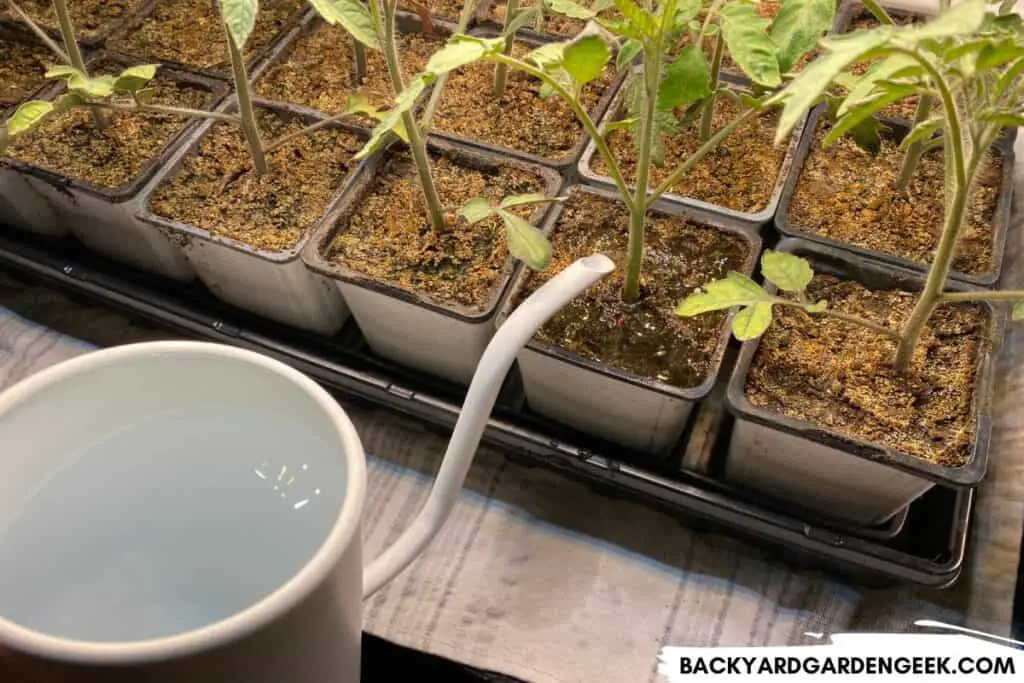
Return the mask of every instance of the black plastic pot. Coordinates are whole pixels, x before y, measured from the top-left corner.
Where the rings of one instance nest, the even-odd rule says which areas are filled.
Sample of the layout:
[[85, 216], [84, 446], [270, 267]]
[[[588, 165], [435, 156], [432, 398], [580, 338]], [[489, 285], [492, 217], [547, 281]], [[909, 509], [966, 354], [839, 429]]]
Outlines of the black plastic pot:
[[[782, 192], [775, 218], [775, 226], [779, 233], [787, 237], [797, 237], [812, 241], [866, 258], [925, 273], [929, 265], [914, 262], [895, 255], [859, 247], [813, 234], [789, 222], [788, 211], [805, 163], [810, 154], [818, 124], [826, 113], [825, 106], [813, 110], [805, 126], [805, 131], [794, 156], [791, 172]], [[950, 279], [988, 288], [998, 282], [1001, 272], [1011, 214], [1014, 188], [1013, 179], [1013, 169], [1015, 161], [1013, 146], [1004, 140], [999, 140], [993, 145], [993, 149], [1003, 160], [1003, 175], [998, 202], [993, 219], [993, 267], [990, 271], [977, 275], [968, 275], [951, 270]], [[892, 119], [882, 119], [883, 123], [902, 139], [909, 128], [906, 123]]]
[[[657, 460], [569, 429], [533, 414], [525, 407], [517, 373], [513, 372], [503, 389], [484, 434], [484, 441], [521, 464], [545, 466], [581, 481], [605, 494], [639, 501], [680, 517], [686, 525], [729, 533], [767, 547], [785, 563], [823, 568], [844, 578], [867, 584], [909, 583], [931, 588], [943, 588], [955, 583], [962, 570], [972, 508], [973, 490], [935, 487], [911, 505], [902, 530], [891, 537], [887, 531], [850, 527], [810, 519], [788, 510], [785, 503], [771, 505], [720, 478], [719, 469], [731, 428], [727, 421], [717, 435], [711, 467], [707, 473], [680, 470], [673, 461]], [[286, 362], [337, 392], [345, 402], [363, 401], [412, 416], [448, 435], [457, 418], [466, 390], [382, 360], [369, 352], [356, 327], [350, 324], [337, 338], [326, 338], [279, 325], [223, 304], [197, 283], [181, 286], [122, 267], [84, 251], [75, 242], [45, 243], [0, 228], [0, 268], [91, 298], [189, 337], [209, 340], [254, 350]]]
[[[512, 148], [500, 147], [466, 137], [443, 131], [439, 128], [435, 119], [431, 134], [439, 138], [501, 156], [512, 156], [534, 164], [549, 166], [563, 173], [572, 170], [590, 139], [581, 127], [579, 133], [579, 138], [570, 150], [558, 157], [546, 157]], [[588, 115], [595, 121], [600, 120], [625, 78], [625, 73], [619, 73], [601, 96]], [[478, 29], [471, 34], [488, 39], [496, 37], [501, 33], [492, 30]], [[537, 48], [544, 42], [523, 37], [516, 40]], [[490, 98], [494, 96], [489, 91], [481, 94], [482, 98]], [[567, 115], [572, 116], [571, 111]]]
[[[693, 407], [713, 390], [730, 337], [728, 317], [723, 323], [707, 376], [698, 386], [683, 388], [614, 368], [552, 345], [533, 340], [518, 354], [518, 365], [523, 379], [527, 402], [534, 411], [574, 428], [625, 446], [668, 457], [685, 428]], [[696, 221], [712, 229], [740, 238], [747, 244], [748, 253], [741, 269], [748, 275], [753, 271], [761, 248], [760, 238], [739, 227], [725, 223], [700, 219]], [[519, 274], [498, 318], [499, 325], [512, 313], [517, 295], [526, 284], [530, 273], [524, 270]], [[562, 194], [578, 193], [606, 200], [618, 201], [618, 194], [608, 189], [574, 185]], [[668, 203], [660, 203], [650, 213], [691, 218], [681, 207]], [[549, 236], [555, 231], [564, 205], [554, 207], [542, 230]]]
[[[72, 234], [92, 249], [115, 260], [180, 281], [191, 280], [195, 275], [180, 250], [163, 235], [136, 220], [135, 215], [140, 205], [140, 193], [189, 132], [195, 129], [199, 122], [182, 119], [181, 129], [167, 142], [161, 153], [151, 159], [129, 183], [114, 189], [98, 186], [86, 181], [69, 178], [58, 173], [11, 158], [4, 158], [3, 164], [23, 177], [54, 209], [57, 219], [66, 223]], [[161, 66], [157, 74], [210, 93], [205, 109], [213, 110], [227, 93], [223, 82], [193, 73]], [[116, 64], [120, 69], [137, 63], [116, 54], [99, 53], [89, 62], [90, 66], [103, 62]], [[59, 83], [46, 91], [46, 97], [55, 97], [64, 91], [64, 85]]]
[[[306, 264], [314, 271], [336, 282], [358, 325], [375, 353], [412, 368], [461, 384], [468, 384], [484, 349], [495, 331], [494, 319], [499, 303], [521, 265], [509, 255], [501, 278], [485, 306], [473, 309], [448, 304], [391, 284], [377, 281], [363, 274], [330, 261], [325, 255], [336, 236], [345, 229], [349, 217], [374, 187], [378, 174], [392, 159], [392, 145], [367, 158], [331, 220], [326, 221], [318, 228], [302, 256]], [[444, 140], [428, 139], [430, 152], [446, 157], [465, 167], [479, 169], [515, 168], [532, 173], [543, 183], [545, 196], [556, 197], [562, 178], [553, 170], [523, 161], [460, 146]], [[532, 212], [530, 222], [539, 224], [550, 207], [542, 203]]]
[[[784, 188], [791, 179], [797, 149], [804, 136], [805, 124], [801, 124], [794, 128], [773, 189], [765, 207], [755, 212], [740, 211], [681, 195], [675, 192], [667, 192], [661, 197], [665, 202], [684, 208], [688, 213], [703, 220], [734, 226], [756, 234], [764, 227], [770, 224], [775, 217], [782, 197]], [[593, 163], [598, 154], [596, 145], [589, 140], [578, 166], [578, 175], [588, 183], [613, 190], [615, 185], [611, 177], [599, 174], [593, 170]], [[623, 85], [600, 123], [600, 129], [621, 118], [625, 112], [628, 85]], [[723, 76], [722, 82], [742, 90], [742, 83]], [[629, 183], [630, 190], [635, 190], [635, 183]], [[637, 69], [634, 74], [641, 73]]]
[[[952, 487], [972, 487], [980, 483], [986, 474], [989, 452], [995, 362], [1003, 336], [1005, 315], [990, 305], [986, 344], [979, 353], [974, 398], [976, 424], [972, 456], [963, 467], [947, 467], [916, 458], [887, 447], [840, 434], [822, 425], [786, 417], [748, 402], [745, 392], [746, 379], [760, 342], [756, 340], [743, 343], [726, 392], [729, 409], [737, 419], [726, 462], [726, 478], [780, 500], [795, 500], [825, 516], [865, 525], [884, 522], [936, 484]], [[776, 249], [808, 258], [817, 273], [858, 281], [876, 290], [921, 291], [924, 278], [920, 273], [875, 262], [848, 253], [803, 240], [791, 239], [781, 241]], [[956, 291], [978, 290], [968, 285], [955, 283], [948, 287]]]
[[[114, 34], [137, 9], [139, 5], [144, 3], [148, 0], [137, 0], [134, 6], [124, 13], [117, 19], [111, 22], [102, 32], [89, 36], [84, 36], [81, 28], [76, 26], [77, 39], [80, 49], [91, 50], [101, 48], [109, 37]], [[24, 33], [28, 36], [32, 34], [31, 29], [25, 24], [7, 7], [6, 4], [0, 11], [4, 12], [6, 16], [0, 16], [0, 29], [6, 29]], [[47, 34], [61, 45], [61, 34], [54, 18], [54, 26], [50, 28], [42, 27]]]
[[[106, 42], [108, 52], [125, 55], [136, 63], [152, 61], [184, 70], [189, 70], [209, 77], [228, 80], [232, 78], [230, 67], [223, 70], [203, 67], [157, 56], [132, 54], [130, 51], [117, 49], [116, 43], [137, 31], [141, 24], [147, 20], [158, 7], [162, 0], [141, 0], [116, 31], [112, 32]], [[247, 72], [255, 70], [289, 31], [313, 10], [303, 5], [286, 20], [279, 31], [265, 44], [256, 49], [246, 61]], [[225, 35], [222, 40], [227, 40]]]
[[[329, 220], [333, 207], [338, 205], [359, 170], [358, 165], [352, 165], [318, 222], [308, 228], [300, 241], [292, 248], [276, 252], [259, 250], [243, 242], [214, 234], [203, 228], [155, 214], [149, 207], [156, 188], [174, 177], [187, 159], [196, 153], [203, 138], [215, 123], [208, 120], [194, 131], [141, 194], [138, 218], [152, 229], [165, 232], [180, 246], [199, 279], [220, 299], [240, 308], [285, 324], [327, 335], [336, 333], [348, 318], [348, 310], [333, 284], [306, 269], [300, 258], [300, 253], [319, 225]], [[324, 119], [311, 115], [284, 104], [257, 101], [256, 107], [271, 110], [284, 119], [299, 118], [308, 125]], [[369, 137], [365, 130], [337, 122], [329, 127], [343, 130], [363, 140]], [[236, 111], [233, 97], [221, 107], [220, 111]]]

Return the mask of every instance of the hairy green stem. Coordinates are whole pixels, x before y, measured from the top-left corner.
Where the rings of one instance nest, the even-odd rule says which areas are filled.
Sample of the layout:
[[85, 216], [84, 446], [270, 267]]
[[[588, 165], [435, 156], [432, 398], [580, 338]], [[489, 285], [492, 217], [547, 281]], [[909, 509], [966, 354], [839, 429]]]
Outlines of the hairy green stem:
[[98, 102], [88, 102], [71, 108], [84, 107], [105, 110], [132, 112], [162, 114], [191, 118], [212, 119], [237, 124], [241, 124], [241, 118], [235, 115], [224, 113], [199, 110], [170, 106], [134, 103], [129, 104]]
[[71, 58], [39, 25], [34, 22], [28, 14], [13, 0], [8, 0], [8, 5], [18, 18], [29, 27], [39, 40], [67, 65], [71, 65]]
[[715, 96], [714, 93], [718, 86], [719, 82], [721, 63], [724, 50], [724, 41], [720, 33], [716, 38], [715, 45], [713, 51], [710, 72], [710, 81], [711, 93], [704, 104], [704, 108], [701, 119], [700, 130], [700, 140], [705, 141], [710, 137], [713, 120]]
[[915, 348], [944, 287], [951, 265], [965, 213], [971, 184], [980, 153], [976, 150], [970, 163], [966, 156], [962, 125], [953, 95], [943, 76], [927, 57], [913, 50], [904, 50], [903, 53], [915, 59], [929, 74], [938, 89], [946, 120], [946, 153], [951, 161], [953, 175], [945, 182], [953, 184], [952, 191], [946, 204], [946, 212], [943, 229], [933, 262], [929, 270], [924, 287], [901, 333], [901, 339], [894, 361], [897, 370], [904, 371], [908, 368]]
[[883, 25], [892, 26], [896, 25], [894, 21], [882, 5], [874, 0], [861, 0], [864, 7]]
[[367, 70], [367, 63], [366, 50], [364, 45], [353, 37], [354, 53], [355, 81], [355, 87], [361, 86], [364, 82]]
[[227, 40], [237, 98], [241, 127], [248, 146], [256, 173], [261, 176], [266, 173], [268, 169], [256, 119], [254, 106], [252, 100], [248, 78], [243, 56], [233, 37], [225, 24], [224, 26]]
[[[432, 227], [436, 232], [445, 232], [450, 229], [444, 219], [443, 206], [432, 176], [429, 157], [424, 137], [418, 124], [411, 112], [407, 111], [401, 116], [404, 125], [426, 203]], [[395, 3], [387, 1], [385, 7], [385, 17], [381, 18], [378, 0], [370, 0], [371, 13], [378, 28], [389, 74], [393, 89], [396, 94], [403, 92], [405, 88], [395, 38]]]
[[823, 315], [831, 317], [853, 324], [867, 328], [878, 333], [899, 341], [900, 337], [900, 332], [869, 320], [857, 316], [832, 309], [826, 309], [819, 311], [807, 311], [803, 303], [799, 302], [789, 301], [785, 299], [779, 298], [776, 303], [798, 308], [806, 312], [811, 315]]
[[[66, 0], [53, 0], [53, 3], [66, 53], [72, 67], [80, 71], [83, 75], [88, 76], [83, 57], [77, 42], [76, 36]], [[109, 126], [109, 121], [103, 112], [94, 110], [92, 114], [96, 127], [102, 130]]]
[[[431, 129], [432, 121], [451, 72], [446, 72], [438, 77], [434, 84], [422, 118], [421, 129], [426, 133]], [[461, 9], [455, 35], [465, 34], [471, 20], [478, 0], [465, 0]]]
[[1024, 301], [1024, 290], [1003, 290], [999, 291], [977, 291], [955, 292], [945, 292], [940, 295], [940, 300], [954, 302], [994, 301], [1001, 302], [1011, 302]]
[[638, 196], [635, 202], [633, 194], [627, 185], [618, 163], [606, 141], [599, 131], [597, 125], [590, 116], [586, 109], [574, 96], [542, 70], [510, 56], [496, 54], [488, 57], [493, 61], [506, 64], [543, 81], [571, 108], [587, 134], [594, 142], [598, 152], [608, 168], [609, 173], [623, 201], [632, 213], [635, 206], [642, 203]]
[[[908, 147], [905, 153], [899, 174], [894, 187], [899, 193], [906, 190], [917, 169], [925, 150], [926, 140], [917, 140]], [[926, 120], [930, 113], [933, 103], [932, 97], [926, 95], [921, 95], [916, 108], [912, 129]]]
[[749, 109], [734, 120], [714, 133], [707, 141], [683, 162], [654, 190], [650, 193], [646, 201], [646, 209], [648, 209], [681, 178], [691, 170], [694, 165], [715, 148], [727, 137], [739, 127], [749, 120], [764, 113], [768, 108]]
[[[495, 66], [495, 72], [492, 92], [495, 98], [501, 98], [504, 93], [506, 85], [508, 69], [508, 64], [500, 63]], [[505, 21], [505, 25], [506, 31], [519, 11], [519, 4], [518, 0], [507, 0], [507, 5]], [[502, 53], [506, 55], [510, 54], [513, 43], [514, 35], [510, 34], [506, 38]]]

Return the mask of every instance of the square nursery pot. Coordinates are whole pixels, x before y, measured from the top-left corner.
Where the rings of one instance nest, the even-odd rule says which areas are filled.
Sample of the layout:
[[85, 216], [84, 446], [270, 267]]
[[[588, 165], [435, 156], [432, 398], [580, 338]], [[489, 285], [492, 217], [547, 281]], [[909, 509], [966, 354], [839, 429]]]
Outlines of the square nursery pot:
[[[227, 80], [232, 80], [231, 66], [227, 63], [226, 51], [224, 68], [216, 68], [151, 54], [147, 55], [122, 42], [138, 32], [144, 23], [165, 0], [140, 0], [126, 17], [117, 30], [113, 31], [105, 42], [105, 50], [110, 53], [126, 56], [134, 63], [152, 62], [205, 75], [212, 78]], [[301, 21], [312, 9], [299, 5], [282, 23], [280, 27], [266, 42], [253, 50], [246, 60], [246, 68], [250, 76], [258, 68], [284, 36]], [[226, 45], [223, 31], [215, 31], [216, 39]], [[260, 12], [266, 11], [264, 2], [260, 4]], [[219, 5], [211, 1], [211, 6], [216, 9]], [[219, 20], [214, 18], [212, 23], [217, 24]]]
[[[66, 226], [74, 236], [91, 250], [115, 261], [178, 281], [191, 281], [195, 275], [180, 247], [165, 233], [139, 220], [136, 215], [141, 205], [140, 192], [189, 132], [199, 123], [182, 119], [180, 130], [165, 145], [162, 152], [147, 163], [132, 181], [116, 189], [102, 187], [12, 159], [8, 162], [55, 209], [58, 222]], [[225, 94], [227, 88], [223, 83], [198, 75], [161, 66], [159, 74], [169, 79], [208, 92], [207, 109], [212, 109]], [[120, 57], [106, 55], [102, 58], [124, 66], [132, 64]], [[61, 84], [47, 94], [55, 97], [65, 89]]]
[[[962, 467], [941, 466], [897, 451], [892, 448], [850, 437], [809, 421], [793, 419], [751, 404], [745, 396], [745, 382], [760, 341], [754, 340], [743, 343], [728, 386], [727, 405], [736, 419], [725, 462], [725, 479], [779, 500], [792, 501], [829, 519], [866, 526], [876, 526], [893, 517], [936, 484], [957, 488], [975, 487], [986, 475], [990, 441], [994, 370], [1004, 328], [1004, 316], [987, 304], [990, 315], [987, 332], [989, 343], [980, 352], [975, 383], [974, 405], [976, 428], [971, 459]], [[816, 272], [853, 280], [879, 290], [921, 291], [924, 278], [920, 273], [871, 261], [852, 254], [800, 239], [785, 239], [775, 249], [795, 254], [810, 260]], [[953, 282], [949, 288], [960, 292], [980, 289]]]
[[[76, 18], [74, 1], [68, 3], [72, 22], [75, 26], [77, 42], [82, 50], [92, 50], [101, 48], [107, 39], [118, 30], [144, 0], [112, 0], [101, 5], [111, 10], [111, 15], [98, 29], [91, 29], [82, 25], [81, 21]], [[28, 33], [32, 33], [31, 29], [11, 10], [7, 3], [0, 4], [0, 30], [7, 29]], [[43, 30], [60, 45], [62, 40], [55, 13], [51, 12], [48, 21], [41, 22], [32, 17]], [[23, 4], [19, 3], [22, 9], [27, 11], [31, 17], [31, 11]], [[120, 11], [118, 17], [113, 14]], [[46, 2], [47, 8], [51, 3]]]
[[[612, 367], [550, 344], [533, 339], [518, 353], [517, 362], [522, 379], [527, 404], [532, 411], [573, 428], [640, 451], [662, 456], [669, 456], [684, 431], [691, 412], [697, 402], [707, 397], [715, 384], [730, 338], [731, 313], [721, 326], [717, 345], [707, 377], [697, 386], [684, 389]], [[708, 227], [740, 238], [747, 244], [749, 252], [741, 270], [748, 275], [752, 273], [761, 247], [760, 237], [729, 223], [693, 217], [679, 205], [659, 201], [650, 213], [689, 218]], [[497, 322], [499, 327], [513, 311], [516, 297], [526, 284], [528, 273], [524, 270], [519, 275], [499, 314]], [[597, 198], [618, 200], [618, 193], [606, 189], [577, 185], [572, 189]], [[549, 236], [556, 227], [563, 208], [559, 203], [545, 222], [544, 232]]]
[[[544, 156], [507, 147], [496, 146], [470, 137], [459, 135], [441, 130], [436, 121], [431, 130], [431, 135], [469, 147], [474, 147], [493, 154], [516, 157], [532, 163], [554, 168], [564, 173], [572, 171], [590, 140], [584, 129], [579, 129], [579, 137], [571, 149], [557, 157]], [[595, 121], [599, 121], [604, 114], [625, 79], [626, 71], [617, 74], [597, 102], [587, 114]], [[527, 37], [519, 32], [516, 41], [535, 47], [552, 42]], [[500, 35], [499, 31], [483, 29], [477, 29], [471, 34], [483, 38], [494, 38]], [[480, 98], [494, 98], [489, 90], [480, 94]], [[575, 115], [570, 111], [565, 113], [576, 121]], [[441, 102], [445, 101], [442, 95]]]
[[[500, 299], [508, 289], [514, 274], [522, 266], [509, 255], [501, 278], [484, 310], [475, 310], [444, 303], [377, 280], [328, 260], [326, 253], [334, 239], [346, 226], [349, 218], [373, 188], [378, 175], [390, 157], [389, 146], [367, 158], [332, 221], [322, 224], [304, 252], [303, 259], [312, 270], [334, 280], [348, 305], [371, 350], [377, 355], [461, 385], [469, 383], [486, 346], [495, 332], [493, 321]], [[554, 171], [519, 160], [471, 149], [463, 149], [451, 143], [430, 138], [427, 143], [431, 150], [470, 168], [491, 169], [510, 167], [536, 174], [544, 184], [544, 195], [555, 197], [562, 181]], [[530, 222], [538, 225], [550, 207], [541, 204], [531, 213]]]
[[[288, 62], [298, 42], [315, 31], [325, 26], [326, 22], [314, 11], [311, 11], [279, 38], [272, 46], [256, 67], [249, 72], [250, 81], [253, 85], [254, 98], [258, 96], [262, 101], [284, 101], [268, 95], [259, 95], [260, 80], [278, 65]], [[395, 22], [398, 33], [403, 35], [414, 34], [426, 34], [422, 20], [419, 16], [405, 12], [397, 12]], [[321, 110], [296, 102], [288, 102], [289, 107], [297, 112], [318, 117], [337, 116], [342, 112]], [[443, 41], [456, 32], [456, 26], [438, 19], [433, 19], [433, 32]], [[368, 120], [360, 121], [358, 116], [353, 116], [342, 119], [348, 125], [372, 130], [374, 122]], [[414, 111], [420, 112], [432, 89], [428, 88], [419, 97]], [[340, 25], [333, 25], [332, 30], [345, 31]], [[379, 107], [386, 108], [391, 103], [382, 103]]]
[[[818, 123], [826, 112], [825, 106], [820, 106], [811, 112], [794, 158], [791, 172], [783, 190], [775, 220], [775, 228], [782, 236], [801, 238], [863, 257], [923, 273], [928, 269], [928, 265], [914, 262], [896, 255], [864, 248], [811, 233], [789, 221], [788, 212], [805, 164], [810, 155]], [[971, 276], [951, 269], [949, 279], [983, 287], [991, 287], [997, 283], [1001, 275], [1007, 235], [1009, 229], [1014, 192], [1013, 171], [1015, 160], [1013, 144], [1001, 137], [992, 145], [992, 149], [1001, 157], [1003, 165], [1001, 183], [997, 204], [993, 218], [993, 267], [987, 272]], [[909, 124], [896, 119], [880, 119], [894, 134], [902, 138], [909, 130]]]
[[[12, 165], [10, 159], [0, 156], [0, 225], [53, 238], [65, 237], [70, 233], [69, 227], [60, 219], [56, 208], [47, 200], [48, 193], [37, 191], [31, 178], [22, 171], [28, 167], [24, 164]], [[19, 24], [0, 21], [0, 41], [34, 47], [49, 56], [50, 52], [37, 38]], [[41, 70], [38, 85], [19, 100], [11, 99], [0, 102], [0, 120], [6, 122], [14, 113], [21, 102], [39, 97], [45, 97], [48, 92], [54, 89], [53, 83], [45, 79]]]
[[[662, 201], [685, 209], [688, 214], [698, 219], [714, 223], [721, 223], [742, 228], [755, 234], [772, 222], [778, 208], [783, 191], [792, 174], [793, 160], [806, 128], [806, 120], [795, 127], [786, 146], [786, 152], [778, 172], [778, 176], [766, 205], [760, 211], [748, 212], [735, 210], [670, 191], [663, 194]], [[598, 154], [595, 143], [589, 140], [578, 166], [578, 175], [590, 184], [614, 190], [616, 186], [611, 177], [597, 173], [592, 166]], [[600, 130], [604, 130], [605, 126], [618, 119], [625, 113], [628, 86], [623, 85], [600, 123]], [[721, 79], [723, 83], [737, 89], [743, 89], [742, 82], [724, 74]], [[633, 77], [638, 77], [641, 72], [639, 68], [633, 71]], [[627, 183], [631, 190], [635, 188], [635, 183]]]
[[[214, 234], [203, 228], [158, 215], [151, 210], [152, 197], [158, 186], [174, 177], [188, 158], [196, 153], [203, 138], [215, 123], [208, 120], [194, 131], [145, 190], [139, 218], [150, 226], [170, 234], [182, 247], [199, 280], [219, 299], [238, 308], [286, 325], [324, 335], [332, 335], [339, 331], [349, 316], [349, 311], [340, 293], [330, 280], [310, 271], [300, 259], [300, 254], [318, 226], [326, 222], [358, 171], [358, 167], [351, 169], [317, 223], [309, 227], [296, 245], [287, 250], [277, 251], [260, 250], [244, 242]], [[257, 108], [271, 110], [286, 118], [299, 117], [308, 125], [323, 119], [294, 111], [289, 104], [256, 101]], [[336, 121], [329, 126], [343, 130], [363, 139], [369, 136], [362, 130]], [[235, 111], [235, 101], [233, 96], [220, 110]]]

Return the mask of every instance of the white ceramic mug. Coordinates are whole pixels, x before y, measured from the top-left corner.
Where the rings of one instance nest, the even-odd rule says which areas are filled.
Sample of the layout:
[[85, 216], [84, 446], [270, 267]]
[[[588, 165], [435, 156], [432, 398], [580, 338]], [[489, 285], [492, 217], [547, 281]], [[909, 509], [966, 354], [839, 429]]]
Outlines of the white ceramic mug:
[[192, 342], [163, 342], [127, 345], [90, 353], [37, 373], [0, 395], [0, 643], [17, 652], [25, 681], [121, 681], [138, 683], [356, 683], [359, 679], [362, 600], [396, 575], [424, 549], [453, 508], [499, 390], [517, 351], [555, 311], [613, 269], [610, 260], [598, 254], [575, 262], [532, 295], [498, 331], [480, 363], [430, 496], [409, 530], [363, 571], [360, 532], [366, 485], [366, 463], [360, 440], [347, 415], [325, 390], [303, 374], [271, 358], [229, 346]]

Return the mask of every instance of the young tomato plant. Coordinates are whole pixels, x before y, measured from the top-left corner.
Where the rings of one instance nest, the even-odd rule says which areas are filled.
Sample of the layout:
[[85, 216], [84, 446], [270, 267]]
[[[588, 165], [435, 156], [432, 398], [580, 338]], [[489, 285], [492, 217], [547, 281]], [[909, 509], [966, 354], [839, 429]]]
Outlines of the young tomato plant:
[[[946, 163], [946, 198], [944, 223], [934, 258], [910, 316], [899, 330], [887, 330], [861, 319], [849, 319], [887, 334], [898, 341], [893, 363], [898, 370], [906, 371], [929, 317], [941, 301], [1004, 301], [1014, 303], [1013, 319], [1024, 319], [1024, 291], [947, 292], [944, 288], [964, 222], [968, 197], [983, 158], [1005, 126], [1024, 126], [1024, 22], [1018, 15], [987, 12], [985, 0], [966, 0], [921, 26], [903, 27], [889, 25], [823, 40], [824, 54], [766, 104], [783, 104], [776, 140], [782, 140], [808, 110], [827, 97], [826, 90], [854, 64], [867, 58], [880, 61], [861, 78], [836, 109], [836, 120], [824, 142], [826, 146], [869, 121], [886, 105], [911, 95], [932, 96], [939, 108], [935, 116], [917, 122], [902, 143], [903, 147], [940, 140]], [[796, 301], [770, 296], [754, 283], [731, 275], [724, 280], [709, 283], [704, 291], [693, 294], [681, 303], [676, 313], [687, 317], [708, 311], [742, 307], [733, 324], [734, 334], [741, 339], [757, 338], [769, 328], [774, 305], [799, 305], [812, 314], [835, 315], [826, 302], [809, 303], [799, 297], [812, 274], [809, 263], [793, 255], [766, 255], [762, 273], [780, 289], [797, 295]]]

